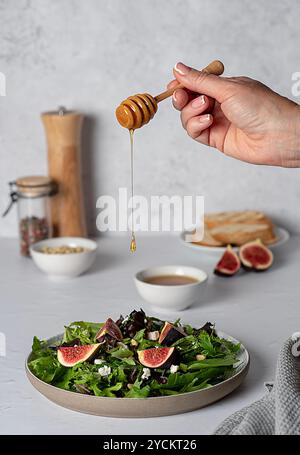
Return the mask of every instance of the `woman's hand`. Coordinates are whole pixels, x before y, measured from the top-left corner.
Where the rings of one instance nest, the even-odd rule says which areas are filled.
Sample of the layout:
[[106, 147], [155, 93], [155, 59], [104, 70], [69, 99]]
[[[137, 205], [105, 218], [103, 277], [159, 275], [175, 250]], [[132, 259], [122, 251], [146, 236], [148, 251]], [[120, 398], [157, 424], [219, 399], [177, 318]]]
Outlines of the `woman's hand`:
[[168, 89], [179, 83], [183, 84], [185, 88], [174, 91], [173, 100], [174, 107], [181, 111], [181, 121], [189, 136], [199, 142], [216, 148], [225, 154], [249, 163], [291, 167], [300, 167], [300, 107], [290, 100], [279, 95], [261, 83], [246, 77], [225, 78], [205, 73], [188, 67], [179, 62], [174, 68], [174, 74], [177, 79], [168, 85]]

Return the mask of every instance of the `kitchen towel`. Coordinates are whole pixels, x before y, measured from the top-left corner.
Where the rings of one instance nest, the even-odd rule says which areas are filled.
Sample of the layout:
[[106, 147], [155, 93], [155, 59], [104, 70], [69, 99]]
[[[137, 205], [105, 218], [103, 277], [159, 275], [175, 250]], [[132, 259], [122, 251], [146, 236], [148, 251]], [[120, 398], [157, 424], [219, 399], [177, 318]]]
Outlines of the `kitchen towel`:
[[285, 342], [280, 351], [277, 366], [275, 381], [273, 384], [266, 384], [269, 391], [264, 397], [250, 405], [228, 417], [222, 422], [215, 432], [216, 435], [300, 435], [300, 333], [296, 333]]

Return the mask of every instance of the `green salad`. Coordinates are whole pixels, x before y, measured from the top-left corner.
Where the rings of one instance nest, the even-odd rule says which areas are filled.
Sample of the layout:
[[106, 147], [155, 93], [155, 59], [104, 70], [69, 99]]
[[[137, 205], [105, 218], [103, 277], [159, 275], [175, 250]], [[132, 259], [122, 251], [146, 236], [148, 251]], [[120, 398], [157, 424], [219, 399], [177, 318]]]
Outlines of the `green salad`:
[[146, 316], [143, 310], [131, 312], [126, 318], [121, 316], [116, 322], [109, 318], [105, 323], [75, 322], [65, 327], [63, 339], [51, 345], [34, 337], [29, 365], [31, 372], [42, 381], [62, 389], [79, 393], [105, 397], [113, 397], [140, 398], [179, 394], [203, 389], [216, 384], [231, 376], [236, 365], [240, 346], [217, 336], [214, 325], [208, 322], [199, 329], [183, 324], [178, 320], [172, 323], [152, 317]]

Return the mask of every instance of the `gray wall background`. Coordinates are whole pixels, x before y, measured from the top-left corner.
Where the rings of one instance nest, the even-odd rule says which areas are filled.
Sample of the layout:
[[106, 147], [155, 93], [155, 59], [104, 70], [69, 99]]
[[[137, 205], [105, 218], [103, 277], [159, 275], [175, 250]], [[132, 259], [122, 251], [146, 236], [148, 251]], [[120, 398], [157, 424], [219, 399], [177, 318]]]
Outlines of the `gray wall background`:
[[[7, 96], [0, 99], [0, 209], [4, 209], [7, 203], [8, 181], [22, 175], [46, 173], [46, 149], [43, 129], [39, 116], [41, 111], [54, 109], [60, 104], [86, 113], [83, 139], [84, 185], [90, 228], [94, 230], [96, 211], [95, 204], [97, 197], [103, 194], [117, 195], [118, 188], [129, 185], [129, 146], [127, 132], [116, 125], [114, 114], [116, 105], [129, 95], [143, 91], [156, 95], [170, 79], [173, 65], [179, 60], [200, 68], [216, 57], [224, 61], [227, 75], [246, 75], [260, 80], [291, 99], [292, 73], [300, 70], [299, 47], [299, 21], [300, 5], [298, 0], [150, 0], [0, 0], [0, 70], [7, 76]], [[180, 126], [178, 114], [167, 101], [160, 105], [157, 117], [145, 128], [136, 134], [136, 193], [141, 194], [196, 194], [205, 195], [206, 210], [257, 208], [265, 210], [293, 231], [300, 233], [300, 171], [249, 165], [225, 157], [216, 151], [199, 145], [188, 138]], [[16, 213], [11, 213], [6, 219], [0, 219], [0, 236], [16, 235]]]

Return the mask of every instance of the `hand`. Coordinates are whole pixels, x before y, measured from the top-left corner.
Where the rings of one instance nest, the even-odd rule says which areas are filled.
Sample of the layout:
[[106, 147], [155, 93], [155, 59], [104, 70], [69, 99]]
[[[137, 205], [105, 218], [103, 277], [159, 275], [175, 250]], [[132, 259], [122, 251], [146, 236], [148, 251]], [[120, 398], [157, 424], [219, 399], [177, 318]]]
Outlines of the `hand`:
[[200, 143], [214, 147], [227, 155], [249, 163], [291, 167], [300, 167], [300, 107], [290, 100], [279, 95], [261, 83], [246, 77], [238, 77], [226, 78], [205, 73], [188, 67], [180, 62], [174, 68], [174, 73], [176, 80], [167, 85], [169, 89], [179, 82], [186, 88], [176, 90], [173, 95], [173, 104], [175, 108], [181, 111], [181, 121], [189, 136]]

